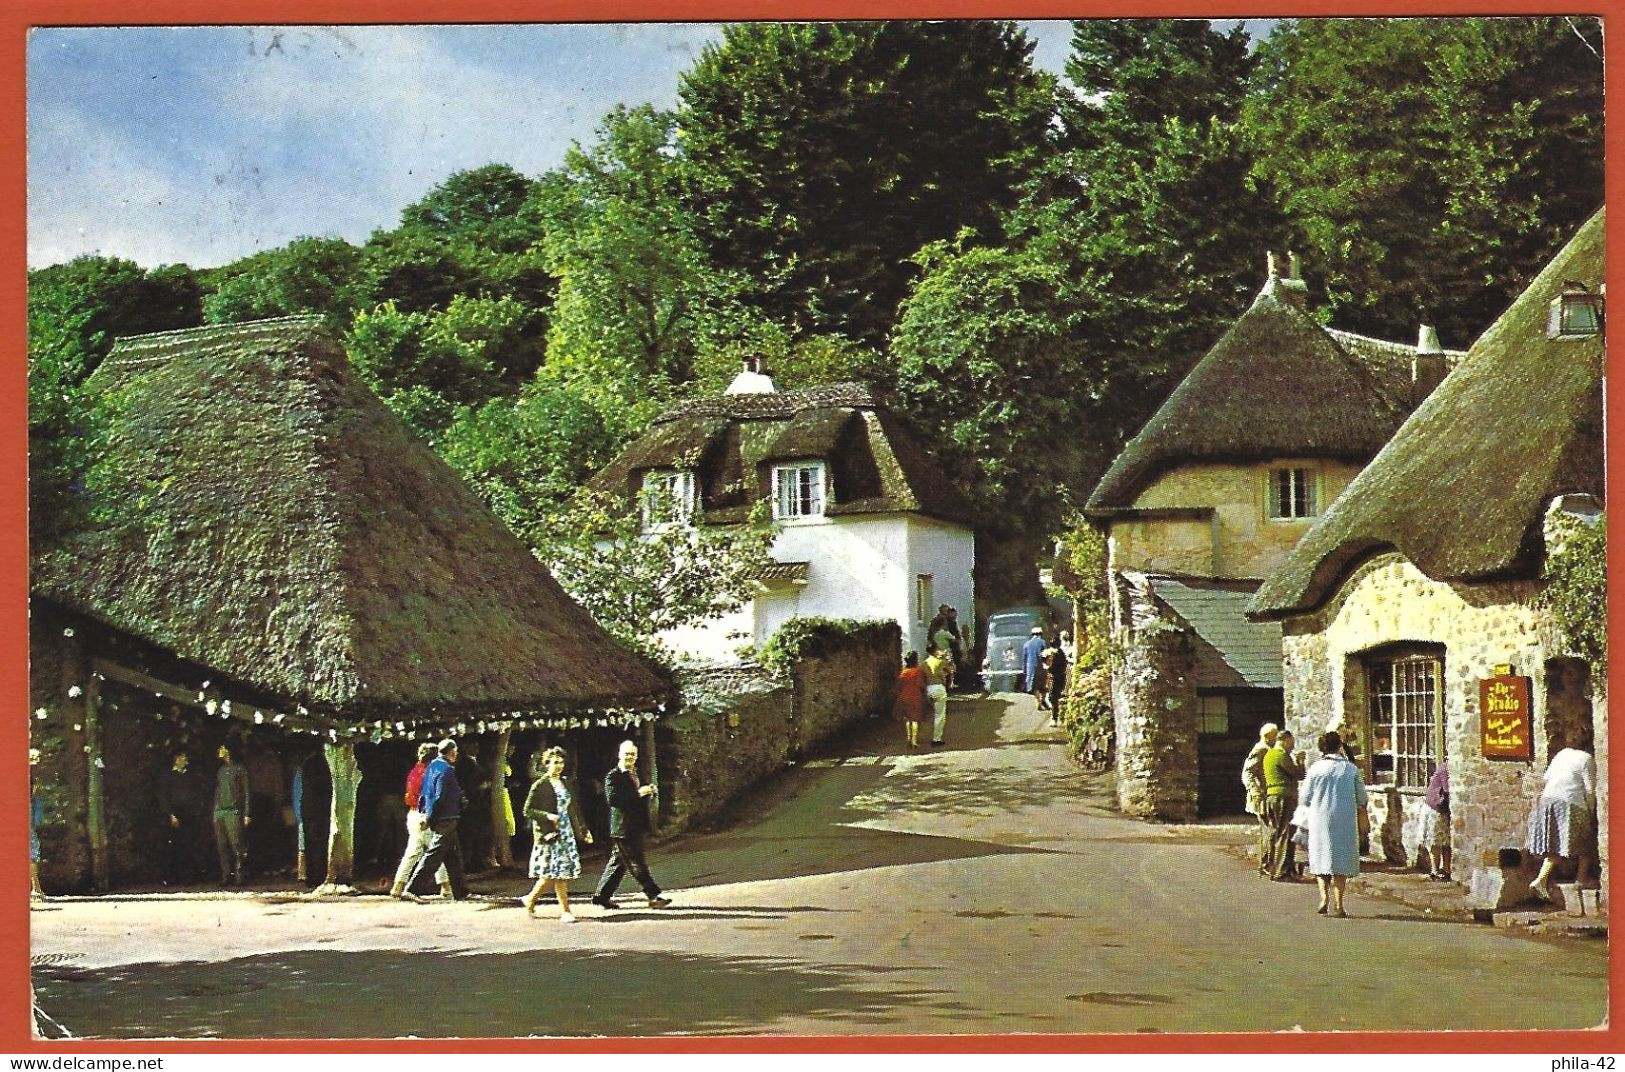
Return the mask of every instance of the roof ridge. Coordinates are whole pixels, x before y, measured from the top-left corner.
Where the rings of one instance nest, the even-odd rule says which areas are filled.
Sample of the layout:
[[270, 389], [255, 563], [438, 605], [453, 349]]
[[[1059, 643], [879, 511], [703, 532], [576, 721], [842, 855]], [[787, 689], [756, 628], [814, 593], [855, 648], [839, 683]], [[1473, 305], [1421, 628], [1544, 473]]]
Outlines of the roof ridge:
[[174, 342], [188, 342], [216, 335], [236, 338], [245, 335], [259, 334], [287, 327], [321, 327], [324, 322], [320, 314], [308, 313], [248, 321], [199, 325], [191, 327], [118, 337], [111, 353], [116, 353], [165, 345]]
[[[1350, 341], [1386, 350], [1397, 355], [1416, 355], [1417, 349], [1414, 344], [1383, 339], [1325, 325], [1324, 330], [1339, 342]], [[1440, 352], [1447, 355], [1464, 356], [1467, 351], [1448, 348], [1441, 348]]]

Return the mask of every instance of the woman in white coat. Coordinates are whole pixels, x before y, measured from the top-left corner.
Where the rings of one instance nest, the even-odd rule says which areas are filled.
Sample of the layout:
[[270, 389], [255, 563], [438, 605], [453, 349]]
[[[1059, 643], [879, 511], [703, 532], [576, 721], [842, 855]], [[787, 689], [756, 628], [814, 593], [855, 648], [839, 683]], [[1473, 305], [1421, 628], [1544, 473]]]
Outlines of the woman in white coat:
[[1300, 817], [1308, 836], [1308, 870], [1316, 877], [1319, 887], [1319, 913], [1345, 918], [1344, 897], [1347, 878], [1359, 872], [1359, 818], [1368, 803], [1361, 771], [1343, 754], [1341, 737], [1336, 731], [1328, 731], [1320, 737], [1317, 746], [1323, 757], [1311, 766], [1300, 788]]

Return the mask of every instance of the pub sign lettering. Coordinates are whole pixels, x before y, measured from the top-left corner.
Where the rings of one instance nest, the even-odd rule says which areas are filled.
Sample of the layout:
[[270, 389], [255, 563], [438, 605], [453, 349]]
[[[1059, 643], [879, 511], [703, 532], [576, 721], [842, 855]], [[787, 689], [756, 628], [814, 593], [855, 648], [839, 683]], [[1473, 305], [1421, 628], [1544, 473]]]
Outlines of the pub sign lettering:
[[1533, 737], [1531, 729], [1531, 679], [1526, 676], [1500, 674], [1479, 681], [1482, 748], [1485, 757], [1491, 759], [1531, 760], [1533, 756]]

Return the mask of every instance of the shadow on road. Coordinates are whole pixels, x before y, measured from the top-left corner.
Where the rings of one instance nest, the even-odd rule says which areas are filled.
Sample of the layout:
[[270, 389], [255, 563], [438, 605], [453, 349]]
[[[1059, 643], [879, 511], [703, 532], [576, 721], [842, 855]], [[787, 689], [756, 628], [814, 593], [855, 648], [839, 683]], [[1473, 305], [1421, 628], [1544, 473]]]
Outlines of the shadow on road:
[[[941, 991], [919, 987], [902, 978], [910, 969], [858, 964], [816, 965], [785, 958], [721, 956], [631, 951], [556, 951], [495, 954], [398, 951], [340, 952], [323, 949], [254, 956], [224, 962], [137, 964], [92, 971], [50, 965], [34, 969], [37, 1003], [76, 1035], [91, 1025], [100, 1038], [522, 1037], [529, 1035], [598, 1035], [735, 1034], [759, 1031], [781, 1017], [824, 1020], [835, 1032], [882, 1028], [894, 1007], [907, 1005], [952, 1014], [965, 1008]], [[368, 1035], [352, 1034], [355, 1025], [367, 1025]], [[594, 994], [614, 994], [614, 1001], [591, 999]]]

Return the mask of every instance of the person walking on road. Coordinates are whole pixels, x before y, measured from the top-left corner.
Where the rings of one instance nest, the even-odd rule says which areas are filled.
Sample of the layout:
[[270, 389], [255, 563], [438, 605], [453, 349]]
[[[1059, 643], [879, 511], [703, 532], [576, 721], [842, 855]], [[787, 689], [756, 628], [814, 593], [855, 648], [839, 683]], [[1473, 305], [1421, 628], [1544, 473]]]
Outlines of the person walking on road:
[[929, 718], [924, 671], [920, 668], [918, 653], [911, 651], [906, 654], [904, 666], [898, 677], [896, 698], [893, 707], [893, 716], [902, 722], [905, 729], [907, 743], [910, 748], [919, 748], [919, 726]]
[[947, 718], [948, 683], [953, 671], [953, 663], [941, 649], [933, 645], [928, 650], [924, 668], [925, 692], [933, 707], [933, 727], [932, 746], [941, 746], [945, 744], [945, 733]]
[[640, 783], [636, 768], [639, 753], [636, 744], [629, 740], [620, 744], [618, 765], [605, 776], [605, 795], [610, 811], [611, 854], [592, 898], [594, 904], [607, 909], [615, 908], [612, 899], [624, 874], [629, 870], [646, 895], [650, 908], [664, 908], [670, 903], [650, 873], [645, 859], [644, 841], [651, 828], [649, 804], [656, 787]]
[[1276, 723], [1266, 722], [1260, 727], [1258, 740], [1252, 747], [1244, 762], [1242, 770], [1242, 781], [1245, 792], [1245, 810], [1257, 819], [1258, 871], [1260, 875], [1268, 876], [1269, 847], [1272, 831], [1265, 817], [1265, 787], [1263, 771], [1264, 757], [1274, 745], [1280, 729]]
[[1044, 640], [1042, 626], [1033, 626], [1028, 640], [1022, 646], [1023, 667], [1025, 691], [1034, 697], [1040, 709], [1047, 707], [1043, 691], [1042, 662], [1043, 653], [1047, 645]]
[[569, 881], [580, 877], [581, 865], [577, 836], [589, 844], [593, 841], [590, 831], [582, 820], [574, 799], [563, 779], [566, 766], [566, 754], [562, 748], [553, 747], [543, 754], [543, 774], [533, 783], [522, 812], [533, 823], [534, 835], [528, 875], [538, 880], [522, 901], [528, 915], [534, 917], [536, 903], [546, 887], [552, 883], [560, 908], [560, 923], [575, 923], [569, 904]]
[[1324, 756], [1310, 767], [1301, 788], [1301, 814], [1308, 832], [1308, 867], [1319, 885], [1319, 913], [1345, 918], [1344, 897], [1347, 879], [1359, 872], [1359, 816], [1367, 806], [1367, 794], [1360, 770], [1342, 751], [1342, 739], [1336, 731], [1328, 731], [1321, 736], [1316, 746]]
[[1301, 758], [1293, 755], [1294, 735], [1284, 728], [1278, 733], [1275, 744], [1264, 756], [1263, 771], [1265, 786], [1264, 818], [1272, 831], [1267, 862], [1271, 880], [1285, 882], [1295, 881], [1297, 877], [1292, 821], [1299, 799], [1299, 784], [1305, 774]]
[[249, 808], [250, 792], [247, 769], [235, 762], [229, 746], [221, 745], [216, 753], [222, 764], [218, 769], [213, 809], [213, 826], [223, 885], [241, 885], [243, 880], [245, 851], [245, 832], [250, 822]]
[[[404, 799], [407, 810], [405, 820], [407, 843], [396, 871], [390, 892], [392, 899], [403, 899], [409, 881], [427, 850], [429, 831], [426, 816], [419, 809], [423, 781], [429, 764], [438, 754], [437, 744], [425, 742], [418, 746], [417, 761], [406, 777]], [[435, 876], [444, 894], [450, 896], [449, 878], [445, 867], [441, 866]]]
[[402, 895], [406, 899], [423, 904], [423, 899], [411, 891], [424, 876], [433, 874], [445, 864], [453, 900], [465, 900], [469, 895], [458, 831], [462, 805], [462, 791], [455, 769], [459, 748], [455, 740], [448, 738], [438, 743], [436, 756], [425, 768], [418, 804], [418, 809], [428, 830], [425, 851], [406, 883]]
[[1058, 727], [1061, 723], [1061, 704], [1067, 681], [1068, 657], [1058, 641], [1045, 652], [1045, 670], [1051, 727]]

